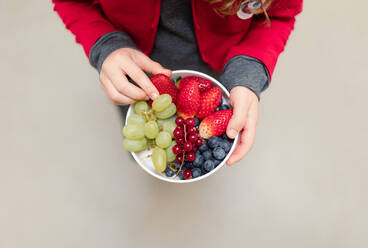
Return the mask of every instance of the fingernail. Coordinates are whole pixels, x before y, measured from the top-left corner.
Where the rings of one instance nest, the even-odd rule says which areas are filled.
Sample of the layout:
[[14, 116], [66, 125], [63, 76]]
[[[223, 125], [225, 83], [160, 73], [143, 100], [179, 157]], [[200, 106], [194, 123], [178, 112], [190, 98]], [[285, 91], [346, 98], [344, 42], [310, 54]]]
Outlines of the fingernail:
[[153, 93], [151, 96], [152, 101], [153, 100], [157, 98], [158, 96], [158, 94], [157, 93]]
[[230, 137], [231, 138], [235, 138], [237, 134], [237, 131], [233, 129], [230, 129], [228, 133], [228, 134]]

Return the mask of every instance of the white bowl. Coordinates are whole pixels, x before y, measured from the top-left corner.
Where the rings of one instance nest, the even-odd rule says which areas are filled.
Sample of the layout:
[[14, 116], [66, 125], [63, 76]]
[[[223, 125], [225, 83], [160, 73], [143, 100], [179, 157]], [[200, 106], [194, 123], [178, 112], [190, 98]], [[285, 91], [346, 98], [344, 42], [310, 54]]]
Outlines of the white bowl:
[[[233, 144], [229, 152], [223, 161], [214, 169], [206, 174], [196, 178], [186, 180], [182, 180], [177, 177], [168, 178], [164, 173], [160, 173], [155, 170], [151, 158], [148, 156], [152, 154], [152, 150], [150, 151], [133, 152], [131, 153], [134, 158], [137, 162], [146, 172], [155, 177], [161, 180], [173, 183], [188, 183], [198, 181], [208, 177], [213, 174], [221, 168], [226, 162], [234, 150], [237, 143], [238, 135], [234, 140]], [[223, 98], [223, 102], [229, 103], [229, 93], [226, 88], [215, 79], [207, 75], [200, 72], [189, 70], [177, 70], [172, 72], [172, 79], [175, 79], [179, 77], [196, 76], [204, 78], [210, 80], [215, 85], [221, 89]], [[127, 112], [126, 119], [126, 123], [128, 117], [135, 112], [133, 104], [131, 105]]]

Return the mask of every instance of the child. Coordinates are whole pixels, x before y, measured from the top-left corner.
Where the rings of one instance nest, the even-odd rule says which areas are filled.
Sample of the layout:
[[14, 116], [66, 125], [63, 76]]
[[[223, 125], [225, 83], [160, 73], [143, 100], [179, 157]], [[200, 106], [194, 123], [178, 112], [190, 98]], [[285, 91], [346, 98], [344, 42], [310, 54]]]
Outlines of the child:
[[[170, 77], [172, 69], [191, 69], [204, 72], [217, 78], [230, 92], [230, 101], [234, 112], [227, 129], [227, 135], [233, 139], [240, 131], [240, 143], [226, 164], [231, 165], [241, 160], [250, 150], [253, 144], [258, 117], [258, 104], [260, 93], [268, 87], [278, 56], [283, 50], [289, 35], [294, 26], [296, 15], [302, 10], [302, 0], [247, 0], [243, 1], [233, 0], [118, 0], [53, 0], [55, 8], [68, 29], [76, 35], [76, 40], [82, 45], [91, 63], [98, 71], [102, 88], [113, 103], [120, 105], [127, 105], [141, 99], [156, 99], [158, 92], [144, 72], [154, 74], [163, 73]], [[137, 85], [128, 82], [128, 75]]]

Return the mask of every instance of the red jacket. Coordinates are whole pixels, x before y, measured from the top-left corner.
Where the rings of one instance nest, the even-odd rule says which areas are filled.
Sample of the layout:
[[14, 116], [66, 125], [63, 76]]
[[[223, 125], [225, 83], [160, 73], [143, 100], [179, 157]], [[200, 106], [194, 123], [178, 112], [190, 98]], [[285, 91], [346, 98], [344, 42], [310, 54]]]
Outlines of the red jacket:
[[[271, 18], [271, 27], [267, 26], [263, 18], [258, 17], [242, 20], [236, 14], [225, 18], [219, 16], [208, 3], [202, 0], [191, 0], [195, 33], [200, 53], [203, 60], [211, 66], [214, 70], [221, 71], [225, 63], [231, 58], [237, 55], [246, 55], [257, 58], [265, 64], [271, 76], [278, 57], [283, 50], [290, 33], [294, 27], [295, 17], [302, 9], [302, 0], [274, 0], [267, 12]], [[95, 42], [103, 35], [109, 32], [120, 30], [131, 36], [138, 48], [148, 55], [152, 50], [159, 21], [161, 0], [73, 0], [53, 0], [55, 11], [59, 14], [66, 26], [76, 37], [76, 41], [82, 45], [87, 55]]]

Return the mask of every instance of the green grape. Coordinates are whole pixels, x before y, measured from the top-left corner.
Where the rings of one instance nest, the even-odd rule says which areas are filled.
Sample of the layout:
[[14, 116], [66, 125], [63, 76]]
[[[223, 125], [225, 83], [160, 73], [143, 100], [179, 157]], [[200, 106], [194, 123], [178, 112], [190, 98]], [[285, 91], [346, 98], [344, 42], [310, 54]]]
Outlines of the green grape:
[[167, 120], [163, 120], [159, 119], [157, 121], [158, 126], [161, 127], [162, 127]]
[[174, 145], [175, 147], [176, 143], [174, 140], [172, 143], [166, 150], [167, 161], [169, 162], [173, 162], [176, 158], [176, 156], [173, 152], [172, 149]]
[[127, 124], [123, 129], [123, 134], [126, 138], [134, 140], [138, 140], [144, 138], [144, 131], [142, 126], [141, 125], [133, 124]]
[[137, 101], [135, 104], [135, 110], [137, 114], [142, 115], [142, 112], [147, 111], [149, 110], [149, 106], [148, 106], [147, 102], [143, 101]]
[[156, 112], [156, 115], [158, 119], [167, 119], [173, 116], [176, 112], [176, 106], [173, 102], [171, 105], [170, 103], [170, 106], [163, 111], [161, 112]]
[[143, 117], [141, 115], [135, 114], [133, 114], [129, 116], [127, 122], [129, 124], [134, 124], [143, 126], [145, 125], [145, 121]]
[[167, 164], [166, 160], [167, 160], [166, 156], [166, 152], [162, 149], [157, 147], [155, 149], [154, 147], [152, 154], [152, 158], [153, 164], [156, 170], [160, 172], [164, 172], [166, 168]]
[[145, 122], [144, 130], [144, 134], [147, 138], [152, 139], [156, 138], [158, 134], [159, 130], [157, 123], [154, 121], [151, 120], [146, 123]]
[[168, 108], [171, 103], [172, 103], [172, 99], [170, 95], [168, 94], [162, 94], [153, 101], [152, 105], [152, 109], [155, 111], [159, 112], [163, 111], [167, 108]]
[[175, 117], [171, 117], [173, 118], [165, 119], [159, 119], [158, 118], [157, 123], [159, 127], [163, 127], [163, 125], [167, 122], [171, 122], [175, 123]]
[[172, 141], [171, 135], [167, 132], [163, 131], [159, 133], [155, 140], [157, 145], [159, 147], [164, 149], [170, 146]]
[[123, 146], [127, 151], [132, 152], [138, 152], [146, 149], [147, 145], [147, 142], [145, 138], [137, 140], [133, 140], [125, 138], [123, 142]]
[[174, 130], [177, 126], [175, 122], [167, 121], [169, 122], [165, 122], [163, 125], [163, 131], [170, 133], [170, 134], [172, 137], [173, 139], [174, 135], [173, 137], [173, 132]]

